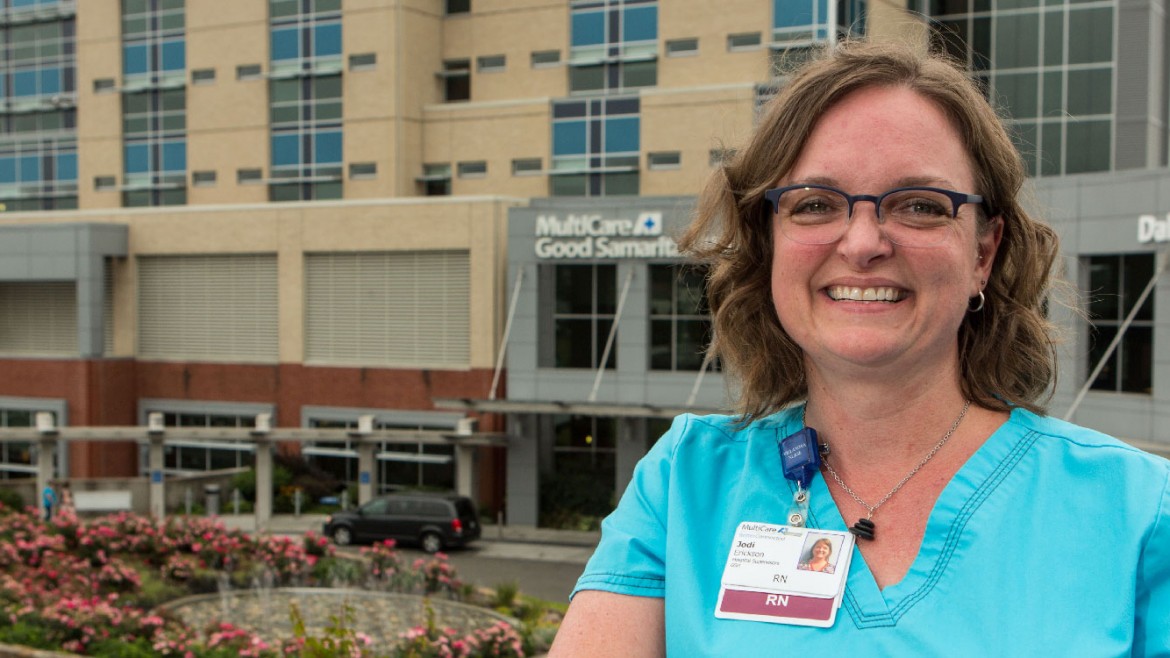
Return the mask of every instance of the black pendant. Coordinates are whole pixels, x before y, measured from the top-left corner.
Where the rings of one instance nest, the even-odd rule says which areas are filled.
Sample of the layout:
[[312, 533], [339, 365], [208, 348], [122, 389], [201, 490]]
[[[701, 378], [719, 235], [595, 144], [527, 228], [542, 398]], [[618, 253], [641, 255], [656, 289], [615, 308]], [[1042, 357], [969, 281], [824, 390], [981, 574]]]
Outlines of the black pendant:
[[861, 518], [848, 530], [860, 539], [873, 540], [875, 535], [875, 524], [869, 518]]

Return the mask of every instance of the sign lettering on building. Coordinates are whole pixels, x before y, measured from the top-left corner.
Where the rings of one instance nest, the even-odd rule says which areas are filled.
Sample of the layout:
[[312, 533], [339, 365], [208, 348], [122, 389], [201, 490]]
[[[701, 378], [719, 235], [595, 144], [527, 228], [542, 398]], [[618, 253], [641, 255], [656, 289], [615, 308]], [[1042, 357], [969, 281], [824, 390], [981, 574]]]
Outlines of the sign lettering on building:
[[537, 257], [553, 259], [657, 258], [678, 256], [677, 246], [673, 239], [663, 234], [663, 220], [661, 211], [643, 211], [635, 219], [621, 218], [606, 218], [599, 214], [568, 214], [564, 216], [544, 214], [537, 216], [535, 253]]
[[1153, 215], [1140, 215], [1138, 223], [1138, 241], [1143, 244], [1153, 242], [1170, 242], [1170, 213], [1165, 218], [1160, 219]]

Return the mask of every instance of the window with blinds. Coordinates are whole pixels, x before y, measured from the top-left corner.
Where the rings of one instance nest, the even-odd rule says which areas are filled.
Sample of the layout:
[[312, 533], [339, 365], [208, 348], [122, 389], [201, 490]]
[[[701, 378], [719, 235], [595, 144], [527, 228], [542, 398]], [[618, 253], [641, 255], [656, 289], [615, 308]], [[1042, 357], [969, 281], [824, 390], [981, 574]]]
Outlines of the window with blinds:
[[435, 251], [431, 252], [351, 253], [306, 254], [306, 361], [343, 365], [362, 365], [467, 368], [470, 362], [469, 255], [467, 251]]
[[276, 363], [278, 357], [277, 258], [271, 254], [246, 254], [242, 255], [147, 256], [138, 258], [139, 289], [138, 310], [138, 355], [144, 359], [232, 361]]
[[79, 355], [76, 285], [73, 281], [61, 282], [0, 282], [0, 344], [0, 354], [14, 356], [60, 356], [75, 357]]

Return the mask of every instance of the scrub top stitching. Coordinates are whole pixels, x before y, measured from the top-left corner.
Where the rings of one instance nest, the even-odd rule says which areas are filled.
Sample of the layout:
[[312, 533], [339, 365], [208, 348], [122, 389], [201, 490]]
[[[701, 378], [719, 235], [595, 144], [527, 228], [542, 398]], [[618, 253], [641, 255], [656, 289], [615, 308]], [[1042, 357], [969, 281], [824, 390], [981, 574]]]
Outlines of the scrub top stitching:
[[1035, 442], [1039, 433], [1031, 429], [1024, 435], [971, 496], [956, 515], [943, 546], [933, 568], [922, 585], [891, 610], [877, 613], [868, 613], [864, 611], [851, 590], [847, 587], [845, 592], [844, 605], [858, 629], [894, 626], [901, 617], [932, 591], [945, 572], [967, 523], [976, 511], [1005, 479]]

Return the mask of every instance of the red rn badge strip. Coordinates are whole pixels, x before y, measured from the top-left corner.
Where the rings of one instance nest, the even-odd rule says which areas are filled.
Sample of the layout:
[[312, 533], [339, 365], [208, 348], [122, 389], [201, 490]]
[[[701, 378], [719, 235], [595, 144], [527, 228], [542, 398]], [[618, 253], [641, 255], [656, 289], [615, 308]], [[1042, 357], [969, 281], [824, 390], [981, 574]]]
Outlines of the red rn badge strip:
[[834, 610], [835, 599], [831, 598], [821, 598], [753, 591], [725, 589], [720, 608], [720, 612], [826, 621], [830, 619]]

